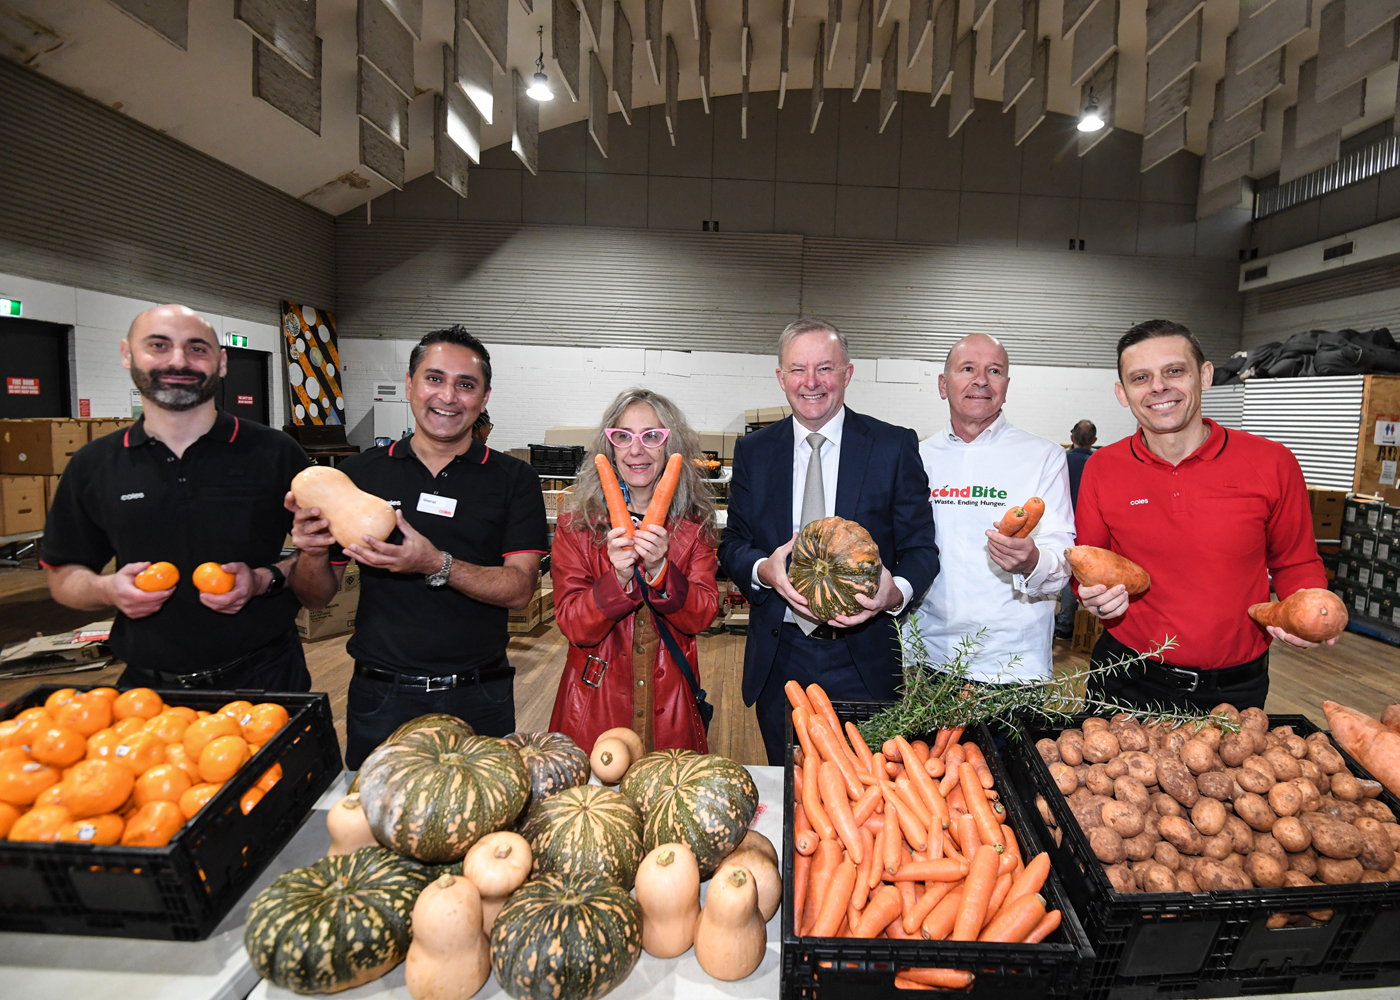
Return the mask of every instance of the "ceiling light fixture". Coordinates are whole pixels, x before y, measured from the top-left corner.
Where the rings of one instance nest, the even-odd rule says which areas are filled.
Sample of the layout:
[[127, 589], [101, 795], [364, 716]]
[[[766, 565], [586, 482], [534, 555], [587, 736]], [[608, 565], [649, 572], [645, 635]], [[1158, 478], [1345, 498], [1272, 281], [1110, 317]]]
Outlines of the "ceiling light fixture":
[[1105, 128], [1105, 123], [1100, 113], [1099, 105], [1091, 87], [1087, 103], [1083, 110], [1077, 127], [1080, 132], [1095, 132]]
[[542, 41], [543, 27], [539, 26], [537, 33], [539, 37], [539, 55], [537, 61], [537, 68], [530, 86], [526, 92], [529, 97], [539, 102], [544, 102], [552, 100], [554, 95], [549, 85], [547, 76], [544, 72], [543, 61], [543, 45]]

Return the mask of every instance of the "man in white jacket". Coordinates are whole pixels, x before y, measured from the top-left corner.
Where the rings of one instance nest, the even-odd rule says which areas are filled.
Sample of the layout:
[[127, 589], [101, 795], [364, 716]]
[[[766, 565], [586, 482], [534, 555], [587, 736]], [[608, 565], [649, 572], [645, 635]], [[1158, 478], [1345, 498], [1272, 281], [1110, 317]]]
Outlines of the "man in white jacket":
[[[929, 479], [942, 568], [914, 616], [935, 664], [951, 657], [962, 638], [986, 630], [970, 665], [970, 677], [976, 681], [1002, 683], [1052, 677], [1052, 636], [1056, 597], [1070, 575], [1062, 550], [1074, 544], [1074, 520], [1064, 448], [1010, 424], [1002, 413], [1009, 383], [1009, 361], [1004, 348], [994, 337], [975, 333], [957, 342], [949, 352], [939, 383], [940, 395], [950, 403], [950, 425], [921, 443], [920, 451]], [[993, 526], [1006, 512], [1033, 497], [1040, 497], [1047, 504], [1043, 516], [1028, 538], [1002, 536]]]

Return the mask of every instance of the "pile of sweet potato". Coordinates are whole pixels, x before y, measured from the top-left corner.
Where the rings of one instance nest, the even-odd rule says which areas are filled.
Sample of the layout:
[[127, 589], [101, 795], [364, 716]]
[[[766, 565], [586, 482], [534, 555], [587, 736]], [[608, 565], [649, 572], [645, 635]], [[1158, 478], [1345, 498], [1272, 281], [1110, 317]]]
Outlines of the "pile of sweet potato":
[[[1400, 826], [1390, 808], [1378, 799], [1381, 783], [1356, 778], [1323, 732], [1303, 738], [1286, 725], [1271, 729], [1265, 711], [1220, 705], [1211, 714], [1225, 712], [1241, 729], [1229, 734], [1214, 726], [1201, 729], [1146, 726], [1126, 716], [1085, 720], [1081, 729], [1065, 729], [1056, 740], [1041, 739], [1036, 747], [1117, 892], [1190, 892], [1400, 880]], [[1058, 843], [1063, 837], [1045, 800], [1037, 796], [1037, 805]]]

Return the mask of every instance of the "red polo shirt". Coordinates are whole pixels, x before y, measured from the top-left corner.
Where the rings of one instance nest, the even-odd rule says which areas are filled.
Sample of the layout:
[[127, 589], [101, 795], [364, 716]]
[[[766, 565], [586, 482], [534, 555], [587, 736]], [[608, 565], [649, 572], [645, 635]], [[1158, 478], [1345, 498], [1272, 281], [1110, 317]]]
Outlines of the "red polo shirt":
[[1326, 576], [1316, 547], [1304, 478], [1295, 456], [1281, 444], [1237, 430], [1228, 430], [1206, 418], [1209, 436], [1199, 449], [1175, 467], [1150, 452], [1141, 431], [1097, 451], [1085, 464], [1076, 510], [1077, 544], [1108, 548], [1141, 565], [1151, 575], [1151, 587], [1142, 595], [1133, 598], [1125, 615], [1104, 622], [1121, 643], [1145, 651], [1172, 635], [1178, 644], [1163, 659], [1175, 665], [1207, 670], [1235, 666], [1257, 658], [1269, 647], [1270, 636], [1247, 616], [1248, 605], [1270, 600], [1270, 575], [1281, 599], [1302, 588], [1326, 588]]

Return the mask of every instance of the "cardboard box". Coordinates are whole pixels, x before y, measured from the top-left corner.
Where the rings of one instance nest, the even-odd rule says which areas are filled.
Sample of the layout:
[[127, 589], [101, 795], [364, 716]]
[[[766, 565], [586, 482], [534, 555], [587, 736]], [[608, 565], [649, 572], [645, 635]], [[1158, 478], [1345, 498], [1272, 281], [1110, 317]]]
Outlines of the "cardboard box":
[[86, 421], [88, 432], [88, 440], [92, 441], [132, 426], [136, 421], [131, 418], [123, 419], [93, 419]]
[[46, 514], [44, 478], [40, 476], [0, 475], [0, 537], [44, 530]]
[[1105, 628], [1101, 619], [1094, 615], [1086, 608], [1081, 607], [1076, 610], [1074, 630], [1071, 646], [1072, 651], [1091, 654], [1095, 645]]
[[357, 564], [352, 561], [347, 566], [338, 592], [326, 607], [318, 611], [301, 608], [296, 616], [296, 627], [299, 635], [303, 641], [314, 641], [340, 635], [354, 631], [360, 588], [360, 576]]
[[66, 418], [47, 419], [0, 420], [0, 474], [47, 476], [61, 474], [74, 453], [87, 442], [87, 427], [79, 421]]
[[1314, 537], [1318, 539], [1337, 539], [1341, 537], [1343, 512], [1347, 494], [1342, 490], [1335, 490], [1309, 486], [1308, 490], [1314, 529]]
[[546, 429], [544, 443], [550, 445], [590, 447], [598, 430], [594, 427], [554, 427]]
[[541, 622], [542, 592], [537, 589], [529, 604], [526, 608], [519, 610], [510, 610], [508, 621], [508, 632], [514, 634], [532, 631]]
[[44, 499], [45, 511], [51, 508], [61, 477], [56, 475], [52, 476], [44, 477]]

